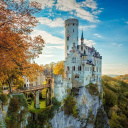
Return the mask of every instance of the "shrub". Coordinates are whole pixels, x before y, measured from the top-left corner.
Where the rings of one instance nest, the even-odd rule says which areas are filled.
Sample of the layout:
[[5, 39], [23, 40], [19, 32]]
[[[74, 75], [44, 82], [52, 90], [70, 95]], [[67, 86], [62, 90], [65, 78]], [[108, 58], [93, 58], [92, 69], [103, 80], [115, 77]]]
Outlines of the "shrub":
[[90, 84], [86, 86], [86, 87], [91, 95], [99, 95], [98, 86], [97, 84], [89, 83]]
[[12, 97], [9, 105], [8, 111], [9, 115], [11, 112], [16, 112], [20, 107], [20, 103], [18, 99], [19, 98], [14, 97], [13, 98]]
[[76, 117], [78, 116], [78, 113], [76, 109], [77, 108], [76, 103], [76, 101], [74, 97], [70, 95], [68, 95], [66, 99], [65, 97], [64, 104], [64, 113], [68, 115], [72, 114], [75, 118]]
[[7, 99], [7, 95], [3, 94], [0, 94], [0, 99], [3, 105], [4, 104], [6, 103], [8, 98]]

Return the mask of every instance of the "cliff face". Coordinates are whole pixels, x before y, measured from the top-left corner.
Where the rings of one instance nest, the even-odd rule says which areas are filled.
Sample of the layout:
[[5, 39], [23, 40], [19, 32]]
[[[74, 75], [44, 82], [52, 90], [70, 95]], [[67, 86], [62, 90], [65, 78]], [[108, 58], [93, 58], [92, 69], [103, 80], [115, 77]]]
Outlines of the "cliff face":
[[[50, 122], [51, 122], [53, 128], [93, 128], [95, 127], [95, 123], [97, 118], [96, 119], [97, 113], [97, 112], [102, 106], [102, 99], [99, 98], [99, 95], [91, 95], [88, 90], [88, 89], [84, 87], [80, 87], [78, 91], [76, 96], [74, 96], [77, 102], [78, 116], [79, 117], [74, 117], [71, 115], [66, 115], [62, 109], [59, 109], [61, 110], [55, 112], [55, 114], [53, 118]], [[108, 122], [107, 119], [106, 122]], [[102, 116], [101, 118], [103, 118]]]

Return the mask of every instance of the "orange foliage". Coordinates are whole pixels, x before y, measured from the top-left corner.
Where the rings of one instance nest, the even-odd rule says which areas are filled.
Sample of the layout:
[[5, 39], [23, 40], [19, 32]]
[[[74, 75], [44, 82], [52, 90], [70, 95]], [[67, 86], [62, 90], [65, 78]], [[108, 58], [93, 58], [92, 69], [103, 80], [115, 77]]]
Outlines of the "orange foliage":
[[31, 60], [39, 56], [37, 55], [43, 53], [41, 52], [44, 46], [44, 41], [41, 36], [34, 37], [33, 40], [29, 35], [33, 28], [33, 27], [37, 25], [37, 21], [35, 17], [33, 15], [34, 13], [40, 10], [40, 5], [34, 2], [29, 4], [27, 1], [23, 0], [19, 0], [18, 2], [14, 4], [14, 2], [1, 0], [0, 3], [0, 77], [0, 82], [2, 83], [6, 81], [9, 85], [11, 87], [13, 83], [13, 79], [24, 75], [28, 77], [31, 79], [38, 74], [39, 71], [43, 71], [41, 67], [35, 63], [31, 63]]

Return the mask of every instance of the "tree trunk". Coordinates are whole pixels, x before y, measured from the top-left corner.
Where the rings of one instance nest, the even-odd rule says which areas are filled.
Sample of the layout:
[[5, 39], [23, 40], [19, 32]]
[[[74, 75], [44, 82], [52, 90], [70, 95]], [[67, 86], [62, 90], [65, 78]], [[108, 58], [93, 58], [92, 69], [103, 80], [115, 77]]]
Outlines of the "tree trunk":
[[12, 89], [13, 81], [13, 77], [11, 77], [9, 81], [11, 81], [9, 83], [10, 93], [12, 93]]

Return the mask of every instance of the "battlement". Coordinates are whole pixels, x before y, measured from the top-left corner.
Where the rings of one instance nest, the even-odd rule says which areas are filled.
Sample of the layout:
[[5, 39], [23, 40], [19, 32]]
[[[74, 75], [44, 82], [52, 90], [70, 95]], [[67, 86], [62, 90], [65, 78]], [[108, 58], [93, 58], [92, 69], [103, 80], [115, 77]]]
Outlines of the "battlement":
[[78, 26], [79, 25], [79, 21], [77, 19], [73, 18], [69, 19], [68, 18], [65, 22], [65, 27], [71, 25], [77, 25]]
[[55, 75], [54, 73], [54, 81], [55, 83], [62, 82], [62, 75]]

